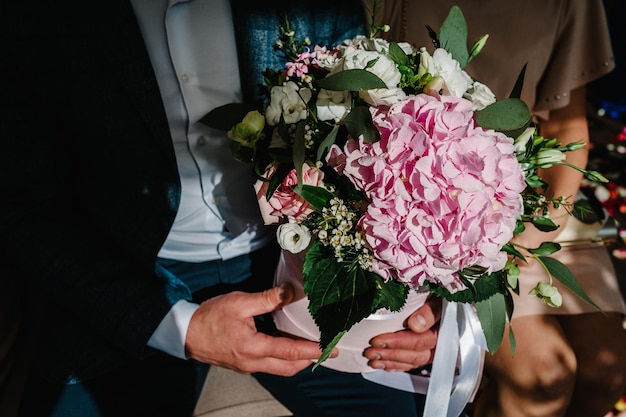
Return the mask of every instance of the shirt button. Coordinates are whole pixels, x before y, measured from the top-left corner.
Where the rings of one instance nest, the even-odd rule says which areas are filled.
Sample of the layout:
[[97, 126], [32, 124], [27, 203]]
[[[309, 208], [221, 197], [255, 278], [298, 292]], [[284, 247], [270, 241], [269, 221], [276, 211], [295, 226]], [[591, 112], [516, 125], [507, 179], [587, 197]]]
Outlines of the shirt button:
[[188, 82], [190, 77], [189, 76], [188, 74], [183, 74], [182, 73], [181, 78], [183, 82]]
[[197, 144], [200, 146], [203, 146], [206, 142], [206, 140], [204, 136], [200, 136], [197, 140]]

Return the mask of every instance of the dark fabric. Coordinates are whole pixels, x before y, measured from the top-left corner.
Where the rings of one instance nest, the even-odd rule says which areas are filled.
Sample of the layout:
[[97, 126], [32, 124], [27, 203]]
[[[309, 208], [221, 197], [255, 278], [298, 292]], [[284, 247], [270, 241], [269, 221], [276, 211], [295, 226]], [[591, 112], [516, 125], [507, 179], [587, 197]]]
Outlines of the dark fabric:
[[160, 353], [149, 359], [135, 362], [99, 377], [74, 384], [57, 384], [37, 379], [30, 379], [26, 394], [20, 409], [19, 417], [137, 417], [191, 417], [210, 366], [182, 360]]
[[262, 73], [266, 68], [278, 69], [283, 68], [284, 63], [274, 51], [274, 46], [279, 37], [279, 23], [284, 21], [285, 16], [289, 18], [299, 38], [310, 37], [311, 47], [317, 45], [333, 46], [358, 34], [366, 34], [365, 14], [361, 0], [317, 0], [314, 7], [305, 2], [274, 0], [251, 2], [244, 0], [231, 0], [236, 33], [241, 77], [245, 100], [252, 103], [260, 101], [260, 86], [263, 82]]
[[[19, 287], [14, 280], [0, 280], [0, 417], [12, 417], [16, 415], [20, 398], [27, 376], [34, 349], [34, 334], [31, 324], [32, 318], [30, 304], [35, 301], [21, 296], [27, 293], [27, 289]], [[11, 275], [10, 269], [5, 265], [2, 274]]]
[[154, 259], [174, 219], [179, 189], [177, 172], [168, 129], [154, 77], [129, 2], [113, 0], [102, 10], [86, 9], [84, 2], [3, 2], [0, 17], [0, 48], [3, 52], [0, 68], [0, 256], [1, 264], [12, 262], [20, 267], [16, 274], [1, 278], [28, 281], [45, 296], [40, 315], [41, 335], [39, 342], [37, 370], [51, 380], [57, 381], [94, 376], [147, 355], [146, 342], [175, 299], [184, 298], [154, 273]]
[[[180, 417], [191, 416], [205, 381], [209, 366], [193, 361], [181, 360], [159, 352], [147, 359], [134, 362], [101, 376], [70, 384], [52, 383], [39, 378], [30, 378], [20, 410], [19, 417], [157, 417]], [[267, 268], [277, 262], [280, 248], [274, 243], [260, 250], [238, 258], [239, 262], [248, 265], [247, 271], [239, 275], [244, 279], [238, 284], [219, 284], [196, 291], [193, 295], [194, 301], [201, 302], [211, 297], [234, 291], [258, 292], [271, 286], [273, 275], [273, 268]], [[233, 263], [225, 263], [221, 269], [224, 274], [233, 275], [241, 273], [238, 265]], [[256, 322], [260, 328], [272, 333], [271, 320], [266, 317], [259, 317]], [[187, 264], [188, 267], [178, 269], [172, 268], [171, 272], [184, 281], [186, 277], [177, 273], [183, 269], [188, 273], [194, 274], [192, 264]]]
[[338, 372], [321, 366], [313, 370], [308, 368], [289, 378], [266, 374], [252, 375], [297, 417], [417, 417], [422, 415], [425, 397], [421, 395], [414, 394], [380, 385], [366, 380], [359, 374]]

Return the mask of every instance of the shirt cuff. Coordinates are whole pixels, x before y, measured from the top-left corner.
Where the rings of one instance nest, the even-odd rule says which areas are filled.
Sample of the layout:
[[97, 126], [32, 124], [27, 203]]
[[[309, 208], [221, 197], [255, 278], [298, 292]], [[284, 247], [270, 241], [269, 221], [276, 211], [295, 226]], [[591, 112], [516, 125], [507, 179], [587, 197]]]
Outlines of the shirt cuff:
[[188, 359], [185, 350], [185, 343], [186, 335], [191, 318], [194, 312], [198, 309], [199, 305], [185, 300], [179, 300], [171, 309], [161, 322], [153, 334], [148, 342], [148, 346], [162, 351], [175, 357], [182, 359]]

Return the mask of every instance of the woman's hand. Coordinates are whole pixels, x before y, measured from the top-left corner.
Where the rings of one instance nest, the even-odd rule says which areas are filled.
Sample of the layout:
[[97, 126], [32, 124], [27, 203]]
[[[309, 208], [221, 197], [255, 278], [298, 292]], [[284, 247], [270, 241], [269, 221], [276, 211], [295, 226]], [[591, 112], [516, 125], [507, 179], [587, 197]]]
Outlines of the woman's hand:
[[431, 298], [407, 319], [406, 325], [409, 329], [391, 333], [384, 333], [373, 338], [370, 342], [371, 347], [365, 349], [364, 356], [369, 359], [368, 365], [375, 369], [384, 369], [388, 371], [407, 371], [418, 368], [431, 363], [433, 359], [438, 336], [439, 323], [441, 318], [442, 302], [440, 298]]

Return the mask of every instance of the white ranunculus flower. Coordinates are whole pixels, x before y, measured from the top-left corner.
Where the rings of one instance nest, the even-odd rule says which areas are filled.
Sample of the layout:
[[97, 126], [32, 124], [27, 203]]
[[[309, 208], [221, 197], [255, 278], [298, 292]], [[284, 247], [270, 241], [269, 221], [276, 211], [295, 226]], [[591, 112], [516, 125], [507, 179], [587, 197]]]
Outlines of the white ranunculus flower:
[[292, 124], [305, 119], [307, 115], [307, 110], [306, 103], [312, 98], [312, 93], [310, 89], [306, 88], [299, 88], [295, 82], [290, 81], [280, 86], [273, 86], [270, 92], [270, 103], [266, 110], [265, 114], [268, 125], [273, 126], [277, 125], [280, 121], [281, 115], [283, 116], [287, 124]]
[[[376, 52], [372, 51], [355, 50], [344, 58], [344, 69], [365, 69], [375, 74], [387, 85], [387, 89], [381, 89], [365, 91], [360, 91], [360, 96], [371, 105], [389, 105], [397, 103], [406, 97], [405, 93], [397, 87], [401, 79], [401, 75], [395, 63], [389, 58]], [[383, 91], [388, 89], [392, 91]]]
[[481, 83], [475, 80], [474, 82], [468, 91], [464, 95], [464, 97], [470, 100], [473, 104], [472, 109], [475, 111], [481, 110], [488, 106], [496, 101], [496, 98], [493, 92], [486, 85]]
[[454, 60], [451, 54], [443, 48], [437, 48], [432, 56], [435, 71], [430, 73], [434, 76], [439, 76], [443, 78], [445, 82], [446, 89], [450, 95], [457, 97], [463, 97], [464, 93], [469, 89], [473, 82], [472, 78], [464, 71], [462, 70], [458, 61]]
[[406, 98], [406, 93], [400, 88], [387, 88], [389, 89], [384, 89], [364, 90], [359, 92], [359, 96], [369, 104], [375, 106], [389, 106], [396, 103], [400, 102]]
[[311, 241], [311, 233], [306, 227], [296, 223], [284, 223], [279, 226], [277, 230], [277, 239], [281, 248], [295, 254], [301, 252], [307, 248]]
[[317, 116], [319, 120], [326, 121], [332, 120], [336, 122], [343, 118], [351, 108], [351, 97], [349, 91], [333, 91], [321, 89], [318, 95], [316, 104], [317, 110]]

